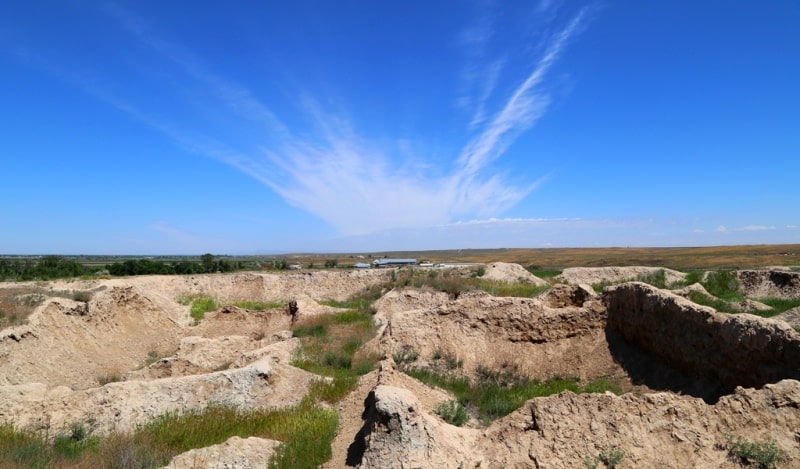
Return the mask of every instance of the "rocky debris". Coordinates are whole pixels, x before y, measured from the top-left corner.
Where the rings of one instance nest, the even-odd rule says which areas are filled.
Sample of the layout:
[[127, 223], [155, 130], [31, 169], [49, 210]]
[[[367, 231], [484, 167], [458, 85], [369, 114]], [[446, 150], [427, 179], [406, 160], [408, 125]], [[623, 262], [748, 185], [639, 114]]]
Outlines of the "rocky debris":
[[252, 437], [244, 439], [234, 436], [223, 443], [204, 448], [190, 450], [175, 457], [162, 469], [251, 469], [268, 467], [270, 459], [277, 448], [281, 443], [274, 440]]
[[668, 285], [683, 281], [687, 274], [671, 269], [657, 267], [637, 266], [631, 266], [627, 267], [577, 267], [564, 269], [560, 275], [556, 277], [556, 280], [574, 285], [583, 284], [594, 285], [604, 283], [618, 283], [626, 281], [632, 281], [659, 274], [662, 270], [664, 273], [667, 286]]
[[113, 382], [98, 388], [76, 391], [63, 386], [52, 388], [40, 383], [33, 383], [0, 387], [0, 423], [12, 423], [18, 428], [57, 434], [64, 431], [77, 422], [86, 424], [92, 433], [102, 435], [114, 430], [129, 431], [167, 412], [202, 409], [211, 404], [228, 405], [244, 410], [258, 408], [283, 407], [298, 404], [305, 393], [297, 390], [306, 390], [311, 382], [320, 378], [315, 375], [283, 363], [275, 363], [269, 356], [245, 367], [212, 373], [145, 381]]
[[628, 342], [652, 355], [670, 366], [694, 375], [716, 379], [722, 386], [732, 389], [737, 386], [758, 387], [784, 379], [800, 379], [800, 335], [784, 323], [747, 314], [733, 315], [720, 314], [711, 308], [698, 305], [676, 295], [639, 282], [633, 282], [604, 289], [604, 299], [608, 308], [608, 328], [617, 332]]
[[760, 298], [768, 298], [772, 297], [776, 298], [791, 299], [800, 298], [800, 272], [795, 272], [783, 270], [739, 270], [734, 272], [740, 284], [740, 289], [745, 296]]
[[536, 286], [548, 286], [548, 282], [534, 275], [518, 264], [512, 263], [496, 262], [487, 264], [485, 273], [482, 277], [483, 279], [507, 282], [517, 282], [530, 283]]

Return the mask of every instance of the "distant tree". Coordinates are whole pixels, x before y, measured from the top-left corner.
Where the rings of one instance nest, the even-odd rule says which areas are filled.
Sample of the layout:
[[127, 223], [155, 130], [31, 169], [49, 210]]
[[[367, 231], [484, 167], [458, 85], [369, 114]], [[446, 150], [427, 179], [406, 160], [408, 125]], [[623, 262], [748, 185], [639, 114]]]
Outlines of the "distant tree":
[[327, 259], [324, 264], [326, 268], [335, 268], [338, 264], [338, 260], [336, 259]]
[[209, 273], [215, 271], [215, 255], [208, 253], [201, 255], [201, 263], [203, 267], [204, 272]]

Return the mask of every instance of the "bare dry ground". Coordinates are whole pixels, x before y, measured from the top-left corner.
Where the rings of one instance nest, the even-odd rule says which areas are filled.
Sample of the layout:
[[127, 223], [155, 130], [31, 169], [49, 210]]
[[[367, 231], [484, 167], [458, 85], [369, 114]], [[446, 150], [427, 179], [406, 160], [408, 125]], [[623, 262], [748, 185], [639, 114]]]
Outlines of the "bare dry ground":
[[[356, 352], [360, 357], [382, 357], [374, 370], [361, 376], [353, 390], [333, 406], [340, 418], [326, 468], [449, 467], [518, 467], [563, 468], [586, 467], [735, 468], [747, 462], [735, 451], [737, 441], [768, 446], [784, 457], [777, 467], [800, 467], [800, 335], [785, 321], [746, 314], [723, 314], [685, 298], [691, 289], [678, 289], [683, 273], [663, 273], [676, 288], [673, 292], [629, 279], [653, 274], [653, 270], [640, 268], [589, 269], [549, 280], [549, 288], [530, 297], [499, 297], [482, 290], [441, 291], [429, 286], [413, 287], [416, 278], [436, 279], [434, 271], [310, 271], [276, 274], [248, 273], [62, 281], [0, 285], [8, 304], [27, 304], [33, 314], [0, 328], [0, 424], [54, 436], [81, 422], [96, 436], [135, 429], [166, 413], [226, 405], [242, 409], [277, 409], [297, 404], [322, 377], [294, 366], [307, 335], [323, 331], [324, 318], [345, 311], [334, 306], [363, 291], [395, 281], [371, 307], [377, 333]], [[520, 402], [518, 409], [488, 419], [478, 407], [470, 407], [462, 427], [447, 422], [441, 409], [455, 394], [412, 377], [427, 373], [478, 384], [512, 387], [515, 380], [540, 381], [562, 378], [581, 388], [602, 379], [617, 392], [561, 393]], [[282, 442], [241, 436], [173, 458], [169, 467], [263, 467]], [[743, 296], [800, 299], [800, 274], [782, 269], [738, 270]], [[497, 262], [488, 270], [510, 282], [532, 281], [521, 268]], [[216, 298], [217, 304], [201, 318], [192, 317], [187, 298]], [[765, 249], [765, 265], [776, 265]], [[608, 285], [598, 291], [587, 283]]]

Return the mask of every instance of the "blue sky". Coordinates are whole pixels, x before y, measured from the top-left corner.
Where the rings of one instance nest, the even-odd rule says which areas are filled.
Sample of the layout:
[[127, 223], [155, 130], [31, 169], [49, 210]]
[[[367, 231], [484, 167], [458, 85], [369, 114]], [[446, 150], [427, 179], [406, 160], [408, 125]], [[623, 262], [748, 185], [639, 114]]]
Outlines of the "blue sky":
[[2, 163], [0, 253], [139, 254], [260, 253], [302, 251], [363, 251], [498, 247], [649, 246], [800, 243], [800, 3], [788, 0], [752, 1], [428, 1], [146, 2], [6, 1], [0, 7], [0, 153]]

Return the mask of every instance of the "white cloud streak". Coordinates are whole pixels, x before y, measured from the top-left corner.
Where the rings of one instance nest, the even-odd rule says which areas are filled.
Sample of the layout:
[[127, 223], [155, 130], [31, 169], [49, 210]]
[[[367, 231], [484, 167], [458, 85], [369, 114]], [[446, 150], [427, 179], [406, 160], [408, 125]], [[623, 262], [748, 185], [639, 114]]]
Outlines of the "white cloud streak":
[[[490, 61], [487, 77], [473, 102], [478, 104], [470, 127], [477, 132], [458, 153], [458, 157], [450, 170], [431, 175], [410, 170], [396, 158], [399, 148], [380, 147], [358, 136], [347, 121], [324, 111], [313, 98], [304, 97], [299, 107], [315, 124], [311, 132], [305, 132], [302, 138], [293, 132], [247, 88], [224, 79], [209, 70], [186, 50], [158, 36], [145, 21], [123, 8], [112, 5], [106, 9], [130, 34], [182, 73], [184, 77], [213, 97], [229, 112], [241, 119], [262, 123], [266, 138], [260, 152], [238, 149], [235, 142], [219, 140], [140, 110], [109, 93], [93, 92], [107, 102], [163, 133], [187, 150], [213, 158], [242, 172], [265, 184], [291, 205], [315, 215], [347, 236], [393, 229], [442, 225], [463, 217], [489, 217], [501, 213], [517, 203], [547, 178], [541, 178], [521, 187], [508, 182], [507, 176], [493, 169], [492, 165], [509, 147], [521, 133], [531, 128], [547, 109], [551, 98], [540, 88], [548, 72], [585, 21], [586, 9], [582, 10], [559, 32], [551, 38], [540, 57], [532, 63], [530, 72], [493, 113], [487, 111], [489, 97], [494, 91], [504, 65], [503, 58]], [[467, 38], [484, 44], [492, 34], [489, 22]]]

